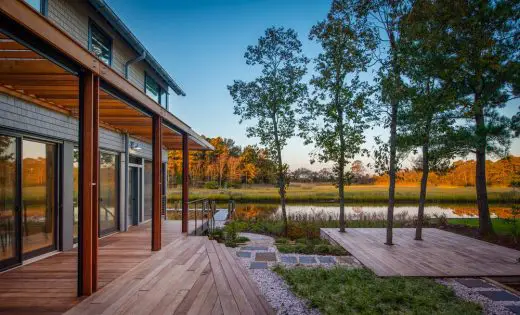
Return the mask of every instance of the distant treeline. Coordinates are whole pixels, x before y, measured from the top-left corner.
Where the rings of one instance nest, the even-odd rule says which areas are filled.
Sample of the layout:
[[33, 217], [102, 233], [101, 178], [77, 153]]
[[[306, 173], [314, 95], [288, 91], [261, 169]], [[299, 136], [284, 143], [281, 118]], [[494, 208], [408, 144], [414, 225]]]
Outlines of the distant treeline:
[[[211, 188], [235, 187], [245, 184], [276, 184], [275, 164], [268, 151], [257, 146], [250, 146], [240, 147], [231, 139], [217, 137], [207, 139], [215, 147], [215, 151], [200, 152], [194, 151], [190, 152], [190, 184], [193, 186]], [[471, 160], [465, 161], [456, 161], [444, 173], [432, 172], [428, 180], [431, 185], [469, 186], [475, 186], [475, 161]], [[488, 161], [486, 166], [488, 185], [501, 186], [509, 186], [520, 181], [520, 157], [512, 156], [494, 162]], [[294, 170], [289, 170], [288, 176], [291, 182], [324, 183], [333, 183], [335, 178], [333, 168], [323, 168], [318, 171], [311, 170], [306, 168], [299, 168]], [[362, 161], [357, 160], [352, 163], [347, 173], [350, 184], [388, 184], [388, 175], [379, 176], [373, 174], [364, 165]], [[170, 151], [170, 156], [168, 168], [170, 185], [176, 185], [181, 183], [182, 169], [182, 156], [180, 151]], [[421, 177], [421, 171], [418, 164], [417, 166], [402, 170], [398, 174], [397, 184], [419, 184]]]

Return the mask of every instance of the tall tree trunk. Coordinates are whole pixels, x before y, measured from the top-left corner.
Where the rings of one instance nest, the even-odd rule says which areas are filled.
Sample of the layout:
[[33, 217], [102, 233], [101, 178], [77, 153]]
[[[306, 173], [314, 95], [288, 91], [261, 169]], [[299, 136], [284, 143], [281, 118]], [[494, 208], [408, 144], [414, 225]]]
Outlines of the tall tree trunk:
[[475, 107], [476, 105], [475, 117], [477, 141], [476, 152], [476, 187], [477, 203], [479, 215], [479, 232], [481, 236], [495, 234], [492, 226], [488, 204], [486, 174], [486, 147], [487, 141], [483, 109], [479, 102], [478, 96], [475, 96]]
[[421, 183], [419, 200], [418, 215], [415, 240], [422, 240], [422, 229], [424, 217], [424, 211], [426, 195], [427, 188], [427, 184], [429, 172], [429, 138], [427, 135], [427, 139], [423, 145], [422, 150], [423, 157], [422, 158], [422, 176]]
[[389, 176], [389, 197], [387, 215], [387, 229], [386, 242], [385, 244], [389, 245], [393, 245], [393, 220], [395, 200], [396, 167], [396, 154], [397, 120], [397, 110], [398, 105], [395, 100], [391, 105], [391, 113], [390, 136], [389, 140], [390, 144]]
[[286, 189], [284, 169], [282, 157], [281, 152], [281, 148], [279, 139], [278, 134], [278, 130], [276, 117], [273, 114], [272, 121], [273, 119], [275, 144], [277, 153], [277, 160], [278, 180], [280, 200], [281, 202], [282, 214], [284, 225], [284, 236], [287, 237], [288, 233], [288, 222], [286, 210]]
[[[345, 163], [345, 140], [343, 124], [343, 113], [338, 103], [338, 128], [339, 132], [340, 148], [338, 166], [338, 184], [340, 204], [340, 215], [339, 219], [340, 227], [340, 232], [345, 232], [345, 228], [346, 224], [345, 219], [345, 197], [344, 193], [345, 183], [344, 173], [346, 161]], [[339, 96], [336, 101], [339, 102]]]

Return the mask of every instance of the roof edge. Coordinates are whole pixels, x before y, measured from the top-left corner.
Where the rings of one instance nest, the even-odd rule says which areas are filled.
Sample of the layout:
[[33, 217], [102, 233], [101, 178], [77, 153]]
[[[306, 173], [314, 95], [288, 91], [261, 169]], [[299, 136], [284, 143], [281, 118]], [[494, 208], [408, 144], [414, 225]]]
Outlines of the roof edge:
[[151, 54], [124, 23], [104, 0], [88, 0], [89, 2], [108, 22], [138, 53], [146, 52], [146, 57], [145, 59], [161, 78], [168, 83], [168, 84], [177, 95], [186, 96], [185, 92], [181, 88], [168, 73], [155, 59]]

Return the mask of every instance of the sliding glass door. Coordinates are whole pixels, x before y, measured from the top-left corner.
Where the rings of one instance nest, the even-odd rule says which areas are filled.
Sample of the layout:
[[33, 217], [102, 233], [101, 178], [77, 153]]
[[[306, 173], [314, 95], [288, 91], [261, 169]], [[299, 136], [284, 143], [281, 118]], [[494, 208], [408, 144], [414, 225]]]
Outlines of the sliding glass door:
[[17, 199], [18, 192], [17, 184], [18, 180], [19, 168], [17, 164], [18, 159], [17, 138], [8, 136], [0, 135], [0, 270], [20, 262], [20, 256], [18, 250], [19, 236], [17, 215], [19, 211]]
[[22, 193], [23, 199], [22, 220], [23, 252], [26, 257], [31, 257], [41, 253], [56, 249], [56, 223], [56, 174], [56, 144], [23, 139], [22, 153], [23, 157], [22, 164]]
[[56, 224], [57, 212], [56, 207], [57, 193], [57, 145], [53, 143], [25, 138], [14, 134], [0, 133], [0, 270], [21, 263], [22, 259], [27, 259], [56, 249]]

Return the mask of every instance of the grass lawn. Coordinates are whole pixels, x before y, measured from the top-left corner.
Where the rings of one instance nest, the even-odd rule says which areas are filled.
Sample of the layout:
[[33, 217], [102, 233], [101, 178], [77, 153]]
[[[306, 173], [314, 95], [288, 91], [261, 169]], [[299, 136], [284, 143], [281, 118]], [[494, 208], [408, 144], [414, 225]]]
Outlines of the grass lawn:
[[384, 278], [378, 278], [371, 271], [364, 269], [348, 269], [339, 267], [331, 269], [315, 268], [311, 269], [305, 268], [296, 268], [288, 269], [281, 267], [275, 267], [275, 271], [283, 277], [290, 286], [294, 293], [310, 301], [311, 305], [318, 308], [324, 314], [481, 314], [481, 309], [479, 305], [461, 300], [456, 297], [452, 290], [429, 279], [423, 278], [406, 278], [402, 277]]
[[[514, 227], [512, 221], [508, 221], [503, 219], [495, 218], [490, 220], [492, 220], [492, 224], [495, 232], [500, 235], [511, 235]], [[459, 225], [463, 225], [478, 228], [479, 225], [478, 218], [452, 218], [448, 220], [448, 224]], [[516, 229], [520, 232], [520, 219], [513, 223], [516, 225]]]
[[278, 238], [274, 241], [277, 248], [281, 253], [294, 253], [305, 254], [324, 255], [328, 255], [339, 256], [348, 255], [348, 252], [340, 246], [330, 244], [327, 240], [321, 239], [297, 239], [296, 241], [292, 241], [286, 238]]
[[[251, 187], [246, 187], [235, 189], [216, 189], [190, 188], [190, 199], [208, 198], [219, 201], [226, 201], [230, 199], [244, 202], [265, 201], [279, 202], [277, 187], [265, 185], [255, 185]], [[333, 202], [339, 200], [338, 189], [332, 185], [324, 184], [291, 183], [287, 192], [287, 201], [292, 202]], [[472, 202], [476, 200], [474, 187], [428, 187], [427, 202], [443, 203]], [[354, 185], [346, 187], [345, 194], [347, 202], [388, 202], [388, 187], [375, 185]], [[520, 193], [508, 187], [488, 187], [488, 197], [490, 202], [503, 202], [520, 201]], [[403, 202], [414, 202], [418, 200], [419, 194], [419, 186], [396, 186], [396, 200]], [[181, 196], [181, 188], [169, 188], [169, 201], [179, 200]]]

